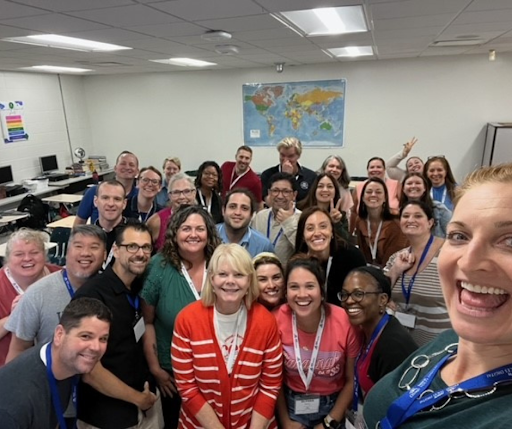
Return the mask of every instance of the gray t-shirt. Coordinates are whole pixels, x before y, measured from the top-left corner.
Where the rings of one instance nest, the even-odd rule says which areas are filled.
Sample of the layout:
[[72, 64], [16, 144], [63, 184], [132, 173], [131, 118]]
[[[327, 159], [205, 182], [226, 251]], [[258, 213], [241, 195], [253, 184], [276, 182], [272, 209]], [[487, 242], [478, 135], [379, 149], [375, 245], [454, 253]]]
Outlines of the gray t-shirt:
[[22, 340], [27, 341], [33, 341], [36, 343], [48, 342], [52, 340], [55, 329], [58, 324], [60, 319], [60, 315], [71, 299], [65, 283], [63, 279], [63, 273], [60, 271], [51, 274], [41, 279], [29, 287], [13, 311], [4, 327]]

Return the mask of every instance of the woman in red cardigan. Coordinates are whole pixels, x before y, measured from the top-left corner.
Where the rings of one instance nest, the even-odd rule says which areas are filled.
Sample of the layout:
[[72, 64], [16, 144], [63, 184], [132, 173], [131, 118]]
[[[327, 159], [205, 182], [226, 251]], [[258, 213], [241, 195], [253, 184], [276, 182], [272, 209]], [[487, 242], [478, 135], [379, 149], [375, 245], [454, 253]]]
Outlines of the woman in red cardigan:
[[275, 428], [274, 410], [282, 379], [282, 349], [275, 319], [262, 305], [256, 302], [259, 291], [254, 269], [248, 251], [236, 244], [222, 244], [215, 250], [209, 265], [207, 279], [201, 295], [201, 301], [196, 301], [185, 308], [176, 319], [171, 350], [172, 362], [177, 387], [182, 399], [179, 424], [180, 428], [234, 429], [244, 427], [254, 429]]

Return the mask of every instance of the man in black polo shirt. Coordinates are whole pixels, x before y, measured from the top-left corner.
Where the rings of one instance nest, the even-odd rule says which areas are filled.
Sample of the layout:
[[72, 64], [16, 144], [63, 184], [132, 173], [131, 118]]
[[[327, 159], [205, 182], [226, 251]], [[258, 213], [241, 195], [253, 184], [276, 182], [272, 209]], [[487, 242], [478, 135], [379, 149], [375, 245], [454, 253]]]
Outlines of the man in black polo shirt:
[[109, 180], [103, 182], [98, 185], [96, 194], [94, 198], [94, 204], [98, 211], [98, 218], [95, 223], [103, 229], [107, 236], [107, 258], [103, 266], [104, 269], [113, 260], [113, 253], [112, 249], [116, 236], [116, 231], [117, 227], [126, 224], [126, 220], [123, 216], [123, 212], [126, 206], [127, 201], [125, 195], [125, 189], [122, 183], [116, 180]]
[[75, 298], [86, 296], [99, 299], [111, 310], [113, 317], [107, 350], [102, 360], [89, 375], [83, 378], [78, 390], [78, 428], [124, 429], [134, 427], [144, 427], [144, 416], [142, 412], [152, 407], [157, 397], [150, 391], [148, 385], [149, 369], [144, 356], [142, 336], [144, 332], [144, 321], [141, 315], [138, 293], [140, 288], [140, 277], [144, 272], [150, 259], [152, 248], [151, 236], [145, 224], [130, 221], [125, 225], [117, 228], [115, 242], [112, 248], [115, 259], [113, 264], [107, 267], [103, 273], [90, 280], [77, 291]]
[[275, 173], [281, 172], [291, 174], [294, 178], [296, 183], [297, 193], [296, 201], [300, 201], [306, 197], [309, 191], [310, 186], [316, 178], [316, 173], [309, 169], [300, 165], [298, 161], [302, 153], [302, 144], [299, 139], [292, 137], [286, 137], [278, 143], [277, 148], [280, 159], [280, 164], [264, 171], [261, 175], [261, 179], [263, 191], [263, 198], [269, 207], [271, 205], [267, 198], [268, 194], [270, 179]]

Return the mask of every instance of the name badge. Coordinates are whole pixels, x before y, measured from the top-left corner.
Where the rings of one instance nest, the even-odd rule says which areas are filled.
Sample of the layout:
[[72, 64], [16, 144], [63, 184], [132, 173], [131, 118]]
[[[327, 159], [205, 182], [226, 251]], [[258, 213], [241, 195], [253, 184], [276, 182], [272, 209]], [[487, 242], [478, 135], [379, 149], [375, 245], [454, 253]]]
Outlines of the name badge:
[[294, 398], [295, 400], [295, 414], [299, 415], [306, 414], [318, 413], [320, 405], [320, 397], [317, 395], [310, 395], [307, 394], [303, 395], [298, 395]]
[[349, 409], [346, 413], [345, 425], [345, 429], [367, 429], [366, 423], [364, 422], [363, 415], [362, 404], [358, 404], [358, 408], [357, 412]]
[[409, 314], [397, 311], [396, 313], [395, 311], [395, 316], [403, 326], [411, 329], [415, 328], [416, 316]]
[[136, 322], [134, 325], [134, 331], [136, 342], [138, 342], [144, 333], [145, 331], [145, 327], [144, 318], [142, 317], [140, 317]]

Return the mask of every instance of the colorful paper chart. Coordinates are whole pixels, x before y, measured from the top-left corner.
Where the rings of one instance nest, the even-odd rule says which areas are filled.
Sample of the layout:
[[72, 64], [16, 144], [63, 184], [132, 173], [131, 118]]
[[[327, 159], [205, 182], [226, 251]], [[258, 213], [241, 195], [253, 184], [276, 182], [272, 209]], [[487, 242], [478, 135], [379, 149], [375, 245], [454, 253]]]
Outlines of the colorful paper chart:
[[10, 143], [21, 140], [27, 140], [28, 136], [24, 126], [22, 112], [24, 102], [18, 101], [4, 103], [0, 102], [0, 114], [4, 139], [4, 143]]

